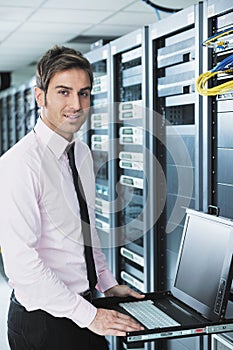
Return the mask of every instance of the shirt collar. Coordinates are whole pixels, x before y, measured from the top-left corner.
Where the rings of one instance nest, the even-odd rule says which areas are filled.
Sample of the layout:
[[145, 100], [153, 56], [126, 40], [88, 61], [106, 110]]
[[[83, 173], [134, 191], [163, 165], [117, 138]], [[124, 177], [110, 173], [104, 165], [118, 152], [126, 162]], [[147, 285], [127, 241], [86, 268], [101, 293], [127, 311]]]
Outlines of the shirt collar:
[[64, 152], [68, 149], [73, 142], [73, 140], [71, 143], [61, 136], [55, 132], [46, 125], [41, 118], [38, 118], [37, 122], [34, 128], [35, 133], [38, 135], [44, 145], [48, 147], [55, 155], [56, 156], [58, 160]]

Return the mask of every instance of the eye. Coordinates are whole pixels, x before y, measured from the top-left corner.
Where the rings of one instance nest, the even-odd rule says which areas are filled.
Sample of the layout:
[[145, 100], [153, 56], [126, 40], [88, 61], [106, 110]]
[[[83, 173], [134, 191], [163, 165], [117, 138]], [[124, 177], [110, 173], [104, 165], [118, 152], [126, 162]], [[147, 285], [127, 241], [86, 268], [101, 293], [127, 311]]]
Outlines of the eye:
[[69, 92], [68, 90], [62, 89], [63, 90], [59, 90], [58, 93], [64, 96], [68, 96]]
[[90, 95], [90, 91], [88, 90], [83, 90], [85, 91], [80, 91], [79, 94], [80, 97], [89, 97]]

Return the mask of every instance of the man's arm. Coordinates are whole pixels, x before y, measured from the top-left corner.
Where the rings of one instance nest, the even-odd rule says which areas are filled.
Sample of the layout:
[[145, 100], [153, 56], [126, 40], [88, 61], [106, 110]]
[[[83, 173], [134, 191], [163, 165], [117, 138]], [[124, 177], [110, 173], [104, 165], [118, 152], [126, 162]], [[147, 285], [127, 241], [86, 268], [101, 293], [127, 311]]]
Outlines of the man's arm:
[[0, 162], [0, 220], [1, 224], [0, 237], [0, 243], [2, 250], [4, 266], [11, 285], [15, 290], [16, 297], [29, 311], [40, 308], [57, 317], [67, 317], [71, 319], [81, 327], [85, 327], [91, 323], [95, 316], [97, 311], [95, 307], [76, 293], [73, 293], [56, 275], [39, 256], [37, 249], [41, 236], [41, 219], [39, 203], [40, 199], [40, 185], [37, 174], [30, 169], [30, 163], [25, 164], [25, 160], [20, 159], [17, 161], [4, 157]]

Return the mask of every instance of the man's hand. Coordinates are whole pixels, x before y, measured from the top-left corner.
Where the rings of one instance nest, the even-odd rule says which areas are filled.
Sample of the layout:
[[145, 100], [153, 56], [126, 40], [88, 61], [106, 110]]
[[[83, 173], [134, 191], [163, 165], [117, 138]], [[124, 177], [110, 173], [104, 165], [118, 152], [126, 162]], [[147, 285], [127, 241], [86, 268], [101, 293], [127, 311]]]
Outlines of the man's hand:
[[[97, 309], [97, 313], [95, 318], [88, 328], [95, 333], [100, 334], [98, 335], [125, 336], [127, 332], [131, 332], [145, 329], [131, 317], [119, 312], [112, 310], [103, 309], [99, 308], [101, 309]], [[115, 296], [122, 297], [130, 296], [134, 297], [138, 299], [144, 299], [145, 295], [140, 294], [125, 285], [116, 285], [105, 292], [104, 295], [107, 297]]]
[[97, 334], [107, 336], [107, 335], [116, 336], [125, 336], [126, 332], [130, 332], [134, 331], [143, 330], [144, 328], [134, 320], [130, 317], [126, 315], [113, 310], [102, 309], [97, 309], [97, 313], [95, 318], [88, 328], [88, 329]]
[[110, 296], [114, 296], [123, 297], [130, 296], [134, 297], [138, 299], [142, 299], [146, 296], [138, 293], [127, 286], [125, 285], [116, 285], [106, 291], [104, 294], [106, 297]]

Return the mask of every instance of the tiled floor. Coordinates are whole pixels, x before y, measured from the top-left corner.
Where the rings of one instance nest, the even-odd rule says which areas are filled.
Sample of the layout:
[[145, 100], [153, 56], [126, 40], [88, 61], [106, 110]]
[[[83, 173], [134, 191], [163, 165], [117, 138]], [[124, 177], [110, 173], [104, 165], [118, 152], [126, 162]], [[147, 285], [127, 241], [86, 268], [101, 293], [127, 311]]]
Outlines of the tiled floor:
[[7, 337], [7, 328], [6, 324], [9, 301], [11, 290], [7, 283], [7, 281], [3, 271], [1, 257], [0, 260], [0, 349], [3, 350], [8, 350], [10, 349], [8, 344]]

